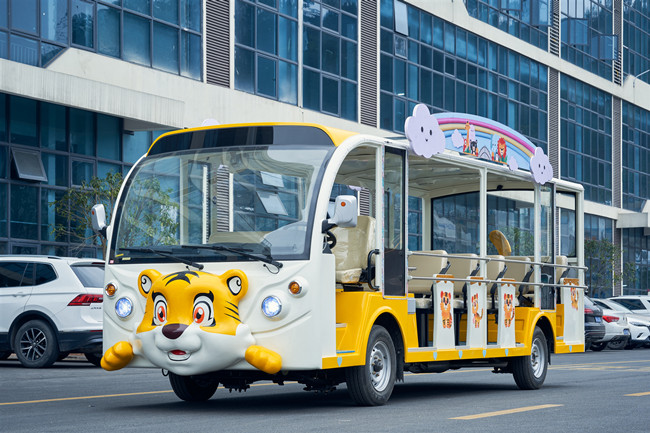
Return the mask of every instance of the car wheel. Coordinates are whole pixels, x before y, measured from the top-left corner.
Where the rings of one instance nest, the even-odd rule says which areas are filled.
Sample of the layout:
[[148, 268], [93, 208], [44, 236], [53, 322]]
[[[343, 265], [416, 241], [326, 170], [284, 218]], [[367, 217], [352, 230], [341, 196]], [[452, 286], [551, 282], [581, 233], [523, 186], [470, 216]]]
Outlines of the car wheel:
[[182, 376], [169, 372], [169, 377], [170, 383], [174, 392], [180, 399], [192, 402], [205, 401], [211, 398], [217, 390], [219, 384], [217, 380], [203, 379], [198, 377], [188, 376]]
[[607, 343], [601, 342], [599, 343], [592, 343], [590, 348], [591, 348], [592, 351], [602, 351], [607, 345]]
[[514, 380], [519, 388], [525, 390], [539, 389], [544, 383], [548, 368], [548, 347], [546, 338], [542, 330], [536, 326], [533, 336], [530, 355], [516, 358], [511, 362]]
[[368, 341], [365, 365], [346, 368], [346, 380], [349, 393], [352, 398], [357, 404], [367, 406], [376, 406], [385, 404], [391, 396], [394, 386], [396, 376], [397, 362], [395, 349], [391, 336], [384, 327], [376, 325], [372, 328]]
[[16, 355], [18, 359], [24, 367], [31, 368], [39, 368], [51, 366], [57, 359], [59, 355], [57, 340], [55, 334], [49, 325], [45, 322], [41, 320], [30, 320], [21, 326], [16, 333], [14, 341], [14, 347]]
[[621, 340], [617, 341], [612, 341], [608, 343], [608, 347], [613, 350], [622, 350], [627, 344], [627, 340]]
[[89, 362], [95, 366], [98, 367], [102, 366], [101, 365], [101, 360], [102, 356], [101, 354], [93, 353], [84, 353], [84, 355], [88, 362]]
[[0, 352], [0, 360], [5, 360], [10, 356], [12, 352], [10, 351], [6, 351], [4, 352]]

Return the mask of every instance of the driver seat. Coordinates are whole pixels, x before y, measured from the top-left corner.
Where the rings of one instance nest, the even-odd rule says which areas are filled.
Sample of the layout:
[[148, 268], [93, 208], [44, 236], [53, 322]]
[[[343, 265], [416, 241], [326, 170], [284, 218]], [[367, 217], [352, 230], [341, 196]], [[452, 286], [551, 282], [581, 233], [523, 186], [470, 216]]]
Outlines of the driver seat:
[[368, 254], [375, 248], [376, 230], [376, 221], [374, 217], [359, 215], [356, 227], [348, 227], [346, 228], [336, 227], [331, 230], [335, 237], [337, 242], [332, 251], [335, 257], [336, 271], [336, 282], [342, 284], [359, 284], [362, 272], [368, 265]]

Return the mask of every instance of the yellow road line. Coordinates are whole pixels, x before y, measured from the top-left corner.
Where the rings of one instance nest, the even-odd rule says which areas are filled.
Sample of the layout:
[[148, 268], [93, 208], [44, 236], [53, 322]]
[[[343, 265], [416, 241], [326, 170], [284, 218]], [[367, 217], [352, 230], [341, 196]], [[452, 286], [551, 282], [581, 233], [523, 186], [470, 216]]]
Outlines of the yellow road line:
[[[25, 404], [43, 403], [48, 402], [55, 402], [75, 400], [106, 398], [129, 396], [172, 393], [174, 390], [167, 390], [163, 391], [159, 391], [141, 392], [134, 393], [112, 394], [106, 395], [84, 396], [76, 397], [58, 398], [38, 400], [14, 402], [8, 402], [0, 403], [0, 406], [16, 405]], [[258, 384], [252, 384], [251, 387], [258, 386], [264, 386], [273, 385], [276, 383], [260, 383]], [[294, 383], [298, 382], [285, 382], [285, 384]]]
[[510, 414], [530, 411], [550, 408], [564, 406], [560, 404], [547, 404], [545, 405], [531, 406], [519, 408], [490, 412], [479, 414], [449, 418], [452, 419], [465, 420], [469, 420], [490, 417]]
[[624, 396], [643, 396], [650, 395], [650, 392], [641, 392], [639, 393], [627, 394]]
[[9, 405], [30, 404], [35, 403], [54, 402], [76, 400], [104, 398], [130, 396], [139, 395], [158, 394], [174, 392], [171, 390], [167, 390], [165, 391], [161, 391], [141, 392], [135, 393], [113, 394], [108, 395], [86, 396], [78, 397], [58, 398], [38, 400], [15, 402], [10, 402], [0, 403], [0, 406]]

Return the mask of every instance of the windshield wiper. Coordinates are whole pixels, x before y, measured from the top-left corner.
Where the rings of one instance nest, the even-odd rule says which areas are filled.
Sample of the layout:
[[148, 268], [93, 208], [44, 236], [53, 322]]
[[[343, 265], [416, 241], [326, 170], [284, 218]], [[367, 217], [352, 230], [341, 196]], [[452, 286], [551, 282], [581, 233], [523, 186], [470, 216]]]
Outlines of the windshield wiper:
[[[141, 247], [122, 247], [121, 250], [136, 252], [147, 252], [156, 254], [173, 260], [196, 268], [200, 270], [204, 269], [204, 265], [193, 261], [181, 258], [169, 253], [151, 248]], [[180, 247], [185, 247], [184, 245]]]
[[268, 254], [261, 256], [254, 254], [248, 252], [243, 249], [236, 248], [232, 248], [219, 245], [183, 245], [186, 247], [201, 249], [209, 249], [215, 251], [226, 251], [241, 255], [248, 258], [270, 264], [274, 266], [278, 269], [282, 268], [283, 264], [275, 260]]

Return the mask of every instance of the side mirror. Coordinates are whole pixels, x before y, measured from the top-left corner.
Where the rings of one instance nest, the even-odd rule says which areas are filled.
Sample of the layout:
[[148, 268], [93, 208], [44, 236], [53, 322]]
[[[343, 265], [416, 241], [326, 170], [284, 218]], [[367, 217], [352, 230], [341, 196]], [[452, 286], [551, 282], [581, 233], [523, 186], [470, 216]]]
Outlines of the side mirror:
[[106, 222], [106, 215], [105, 208], [103, 204], [97, 204], [92, 207], [91, 212], [91, 218], [93, 230], [101, 235], [106, 239], [106, 231], [107, 227]]
[[336, 196], [336, 198], [333, 217], [327, 220], [328, 225], [342, 227], [355, 227], [357, 224], [358, 206], [356, 197], [349, 195]]

